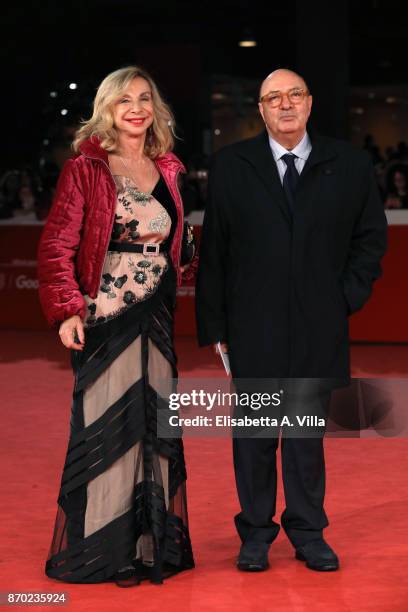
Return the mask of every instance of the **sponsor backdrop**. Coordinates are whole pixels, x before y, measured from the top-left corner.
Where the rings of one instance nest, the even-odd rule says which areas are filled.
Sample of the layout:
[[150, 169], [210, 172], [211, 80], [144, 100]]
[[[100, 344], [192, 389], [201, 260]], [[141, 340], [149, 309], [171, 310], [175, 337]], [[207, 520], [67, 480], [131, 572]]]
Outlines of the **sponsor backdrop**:
[[[362, 312], [352, 316], [350, 320], [350, 338], [355, 341], [388, 342], [408, 342], [408, 276], [402, 262], [406, 262], [406, 246], [408, 242], [408, 219], [403, 210], [387, 214], [389, 221], [389, 242], [388, 251], [383, 261], [383, 277], [376, 283], [373, 296]], [[42, 224], [24, 226], [0, 225], [0, 328], [42, 330], [47, 328], [40, 306], [37, 291], [36, 252]], [[181, 286], [178, 290], [178, 303], [176, 315], [176, 335], [195, 335], [194, 304], [194, 280]], [[195, 234], [198, 242], [201, 226], [195, 225]]]

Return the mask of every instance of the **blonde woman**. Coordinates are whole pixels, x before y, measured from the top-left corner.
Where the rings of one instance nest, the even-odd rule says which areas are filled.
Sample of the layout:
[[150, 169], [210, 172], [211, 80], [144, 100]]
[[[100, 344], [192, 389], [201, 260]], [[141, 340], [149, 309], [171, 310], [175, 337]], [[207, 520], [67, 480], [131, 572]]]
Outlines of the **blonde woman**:
[[165, 577], [194, 566], [188, 528], [183, 447], [181, 439], [158, 439], [156, 429], [155, 392], [163, 379], [170, 381], [178, 376], [173, 341], [173, 316], [176, 292], [183, 270], [180, 263], [183, 238], [183, 207], [177, 184], [178, 173], [186, 170], [173, 152], [173, 117], [149, 74], [137, 67], [127, 67], [106, 76], [97, 91], [92, 118], [78, 130], [73, 146], [76, 155], [66, 162], [58, 182], [53, 204], [41, 238], [38, 255], [41, 302], [50, 326], [58, 328], [61, 341], [71, 352], [75, 380], [69, 442], [61, 483], [54, 534], [46, 566], [46, 575], [66, 582], [87, 583], [114, 581], [120, 586], [131, 586], [146, 578], [159, 584]]

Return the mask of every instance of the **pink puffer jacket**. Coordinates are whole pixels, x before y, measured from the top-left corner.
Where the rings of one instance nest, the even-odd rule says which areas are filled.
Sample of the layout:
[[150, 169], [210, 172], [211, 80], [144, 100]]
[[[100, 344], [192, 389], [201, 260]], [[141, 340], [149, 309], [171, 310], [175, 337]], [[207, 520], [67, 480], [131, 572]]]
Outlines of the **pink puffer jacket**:
[[[57, 327], [61, 322], [74, 315], [85, 316], [86, 306], [82, 293], [88, 294], [94, 299], [98, 293], [103, 265], [111, 235], [114, 219], [116, 203], [116, 188], [108, 163], [108, 154], [100, 145], [96, 136], [82, 143], [80, 155], [69, 160], [65, 163], [58, 181], [53, 203], [39, 242], [38, 253], [38, 272], [40, 301], [50, 327]], [[164, 179], [176, 205], [178, 220], [170, 251], [170, 256], [177, 273], [177, 284], [181, 284], [180, 258], [183, 229], [183, 206], [177, 183], [178, 172], [185, 172], [184, 164], [172, 153], [168, 153], [154, 160], [157, 168]]]

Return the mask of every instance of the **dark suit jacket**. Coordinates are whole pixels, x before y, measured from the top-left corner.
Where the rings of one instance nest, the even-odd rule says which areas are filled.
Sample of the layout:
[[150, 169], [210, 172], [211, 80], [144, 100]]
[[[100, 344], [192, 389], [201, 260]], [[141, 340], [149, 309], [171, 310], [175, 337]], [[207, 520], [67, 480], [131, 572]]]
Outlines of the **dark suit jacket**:
[[380, 261], [386, 249], [386, 219], [368, 154], [347, 143], [310, 132], [312, 150], [300, 176], [297, 188], [294, 214], [291, 218], [266, 131], [254, 138], [228, 146], [215, 154], [209, 175], [209, 196], [204, 219], [196, 293], [196, 309], [199, 343], [205, 345], [221, 340], [228, 341], [233, 377], [349, 377], [348, 315], [360, 309], [369, 298], [373, 283], [381, 274]]

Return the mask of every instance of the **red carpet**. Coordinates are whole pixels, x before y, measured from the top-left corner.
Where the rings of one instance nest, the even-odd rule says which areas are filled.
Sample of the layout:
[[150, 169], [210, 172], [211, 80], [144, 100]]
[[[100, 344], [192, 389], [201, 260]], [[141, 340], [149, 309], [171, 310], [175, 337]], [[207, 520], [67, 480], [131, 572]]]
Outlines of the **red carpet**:
[[[239, 544], [232, 519], [238, 508], [234, 485], [229, 440], [187, 439], [185, 443], [187, 464], [190, 526], [197, 568], [170, 579], [160, 586], [146, 584], [130, 589], [119, 589], [113, 584], [71, 586], [49, 580], [42, 572], [54, 523], [59, 482], [67, 445], [72, 382], [68, 356], [52, 333], [1, 332], [0, 382], [2, 393], [1, 462], [2, 480], [0, 538], [0, 591], [69, 592], [70, 602], [65, 609], [83, 611], [191, 611], [196, 612], [241, 610], [246, 611], [359, 611], [404, 612], [408, 610], [408, 543], [406, 514], [408, 505], [407, 477], [408, 459], [406, 439], [326, 439], [327, 482], [326, 509], [331, 524], [324, 535], [338, 553], [342, 564], [341, 572], [326, 574], [313, 572], [294, 559], [292, 550], [282, 531], [270, 550], [271, 569], [261, 574], [242, 574], [233, 567]], [[360, 376], [369, 375], [401, 377], [408, 375], [408, 346], [354, 346], [353, 351], [353, 371]], [[193, 339], [178, 339], [179, 372], [188, 376], [223, 375], [209, 350], [198, 350]], [[278, 502], [278, 517], [282, 509], [282, 486]], [[51, 609], [35, 605], [34, 609]]]

